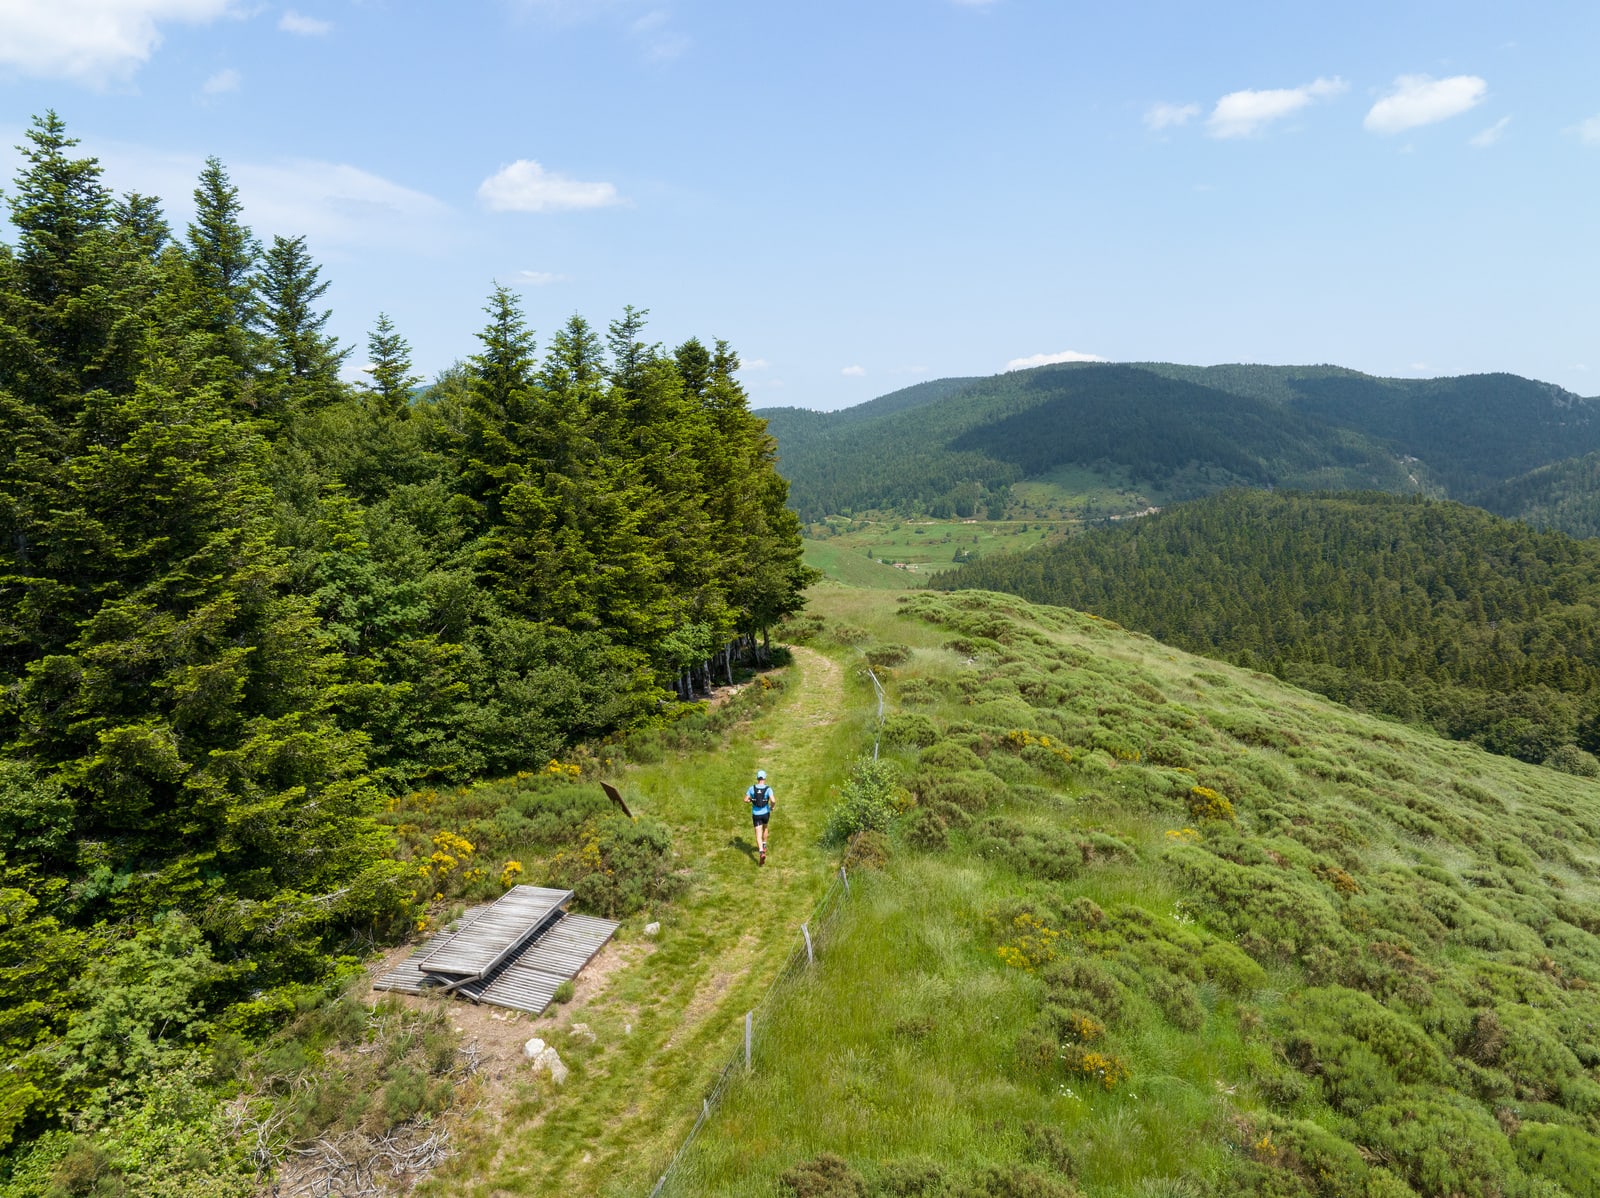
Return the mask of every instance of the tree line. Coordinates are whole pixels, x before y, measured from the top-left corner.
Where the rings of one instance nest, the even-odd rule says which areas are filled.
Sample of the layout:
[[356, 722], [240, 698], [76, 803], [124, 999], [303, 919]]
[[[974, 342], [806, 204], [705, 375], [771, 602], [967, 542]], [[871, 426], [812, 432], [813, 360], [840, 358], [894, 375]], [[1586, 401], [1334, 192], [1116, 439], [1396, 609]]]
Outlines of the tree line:
[[402, 334], [381, 314], [367, 342], [364, 382], [340, 379], [353, 351], [327, 333], [326, 282], [303, 237], [254, 238], [224, 166], [208, 160], [194, 193], [195, 218], [176, 231], [153, 196], [114, 194], [53, 112], [33, 121], [9, 203], [14, 242], [0, 249], [0, 1146], [135, 1080], [158, 1048], [259, 1031], [293, 1010], [293, 986], [327, 974], [340, 947], [408, 917], [415, 899], [376, 816], [388, 794], [543, 764], [568, 744], [650, 719], [664, 700], [705, 684], [712, 660], [800, 607], [809, 577], [765, 422], [751, 415], [731, 346], [692, 339], [669, 351], [646, 340], [644, 312], [630, 308], [602, 331], [575, 315], [539, 350], [514, 292], [494, 288], [477, 352], [423, 387]]
[[1600, 545], [1528, 527], [1457, 503], [1374, 493], [1316, 494], [1233, 491], [1028, 552], [993, 556], [935, 578], [937, 588], [990, 588], [1096, 613], [1177, 646], [1267, 671], [1350, 704], [1425, 725], [1504, 754], [1539, 762], [1567, 746], [1600, 751]]

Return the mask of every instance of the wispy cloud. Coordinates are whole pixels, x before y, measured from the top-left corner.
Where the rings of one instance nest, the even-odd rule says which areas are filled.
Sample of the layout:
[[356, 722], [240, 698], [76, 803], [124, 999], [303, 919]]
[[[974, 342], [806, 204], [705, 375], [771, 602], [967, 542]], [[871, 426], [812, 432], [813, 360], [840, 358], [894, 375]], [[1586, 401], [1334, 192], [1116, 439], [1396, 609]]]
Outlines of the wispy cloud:
[[1213, 138], [1226, 139], [1254, 136], [1274, 122], [1300, 111], [1316, 101], [1333, 97], [1347, 90], [1348, 85], [1340, 77], [1319, 78], [1297, 88], [1256, 90], [1246, 89], [1226, 94], [1219, 99], [1207, 121], [1207, 131]]
[[1040, 353], [1025, 357], [1016, 358], [1006, 362], [1005, 371], [1010, 371], [1033, 368], [1051, 364], [1068, 363], [1086, 363], [1107, 362], [1106, 358], [1096, 355], [1073, 350], [1066, 350], [1055, 353]]
[[330, 21], [302, 14], [292, 8], [283, 12], [277, 27], [282, 31], [301, 36], [323, 36], [331, 32], [334, 26]]
[[759, 371], [768, 369], [771, 365], [767, 360], [760, 358], [751, 358], [753, 359], [741, 360], [741, 369], [746, 370]]
[[149, 59], [162, 40], [161, 25], [174, 23], [205, 24], [236, 11], [234, 0], [3, 0], [0, 4], [0, 67], [25, 76], [65, 79], [98, 89], [127, 80]]
[[1154, 131], [1159, 131], [1172, 127], [1178, 127], [1186, 124], [1201, 113], [1200, 105], [1193, 103], [1178, 105], [1167, 103], [1155, 103], [1145, 113], [1143, 119], [1147, 127]]
[[999, 0], [949, 0], [952, 4], [958, 7], [963, 7], [977, 9], [985, 9], [994, 6]]
[[1511, 117], [1507, 115], [1469, 139], [1469, 144], [1478, 148], [1487, 148], [1493, 146], [1501, 140], [1511, 121]]
[[1591, 145], [1600, 145], [1600, 113], [1579, 123], [1576, 127], [1576, 131], [1580, 139], [1585, 143]]
[[558, 173], [546, 171], [536, 160], [522, 159], [508, 164], [482, 182], [477, 193], [480, 200], [490, 211], [512, 211], [542, 213], [599, 208], [617, 205], [622, 201], [613, 183], [580, 181]]
[[1391, 90], [1374, 104], [1365, 117], [1364, 126], [1370, 132], [1390, 135], [1445, 120], [1465, 112], [1479, 104], [1487, 95], [1487, 82], [1478, 76], [1460, 75], [1438, 80], [1426, 75], [1408, 75], [1397, 78]]
[[570, 277], [563, 274], [543, 271], [523, 270], [518, 272], [513, 278], [514, 283], [521, 286], [545, 286], [562, 282], [570, 281]]
[[857, 365], [851, 365], [844, 367], [841, 371], [841, 375], [848, 377], [863, 377], [867, 373], [864, 367]]
[[205, 80], [201, 88], [202, 93], [207, 96], [215, 96], [236, 91], [240, 88], [242, 81], [242, 75], [238, 70], [231, 68], [226, 68], [215, 73]]

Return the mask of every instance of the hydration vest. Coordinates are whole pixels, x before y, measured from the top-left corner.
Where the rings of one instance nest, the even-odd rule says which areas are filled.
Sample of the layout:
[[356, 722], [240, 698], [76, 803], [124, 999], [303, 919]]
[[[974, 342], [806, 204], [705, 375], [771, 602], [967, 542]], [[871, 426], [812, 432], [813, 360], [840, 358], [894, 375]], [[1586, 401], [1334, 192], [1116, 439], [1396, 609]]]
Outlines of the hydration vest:
[[758, 785], [751, 788], [751, 797], [752, 813], [758, 815], [770, 813], [770, 802], [771, 790], [770, 786]]

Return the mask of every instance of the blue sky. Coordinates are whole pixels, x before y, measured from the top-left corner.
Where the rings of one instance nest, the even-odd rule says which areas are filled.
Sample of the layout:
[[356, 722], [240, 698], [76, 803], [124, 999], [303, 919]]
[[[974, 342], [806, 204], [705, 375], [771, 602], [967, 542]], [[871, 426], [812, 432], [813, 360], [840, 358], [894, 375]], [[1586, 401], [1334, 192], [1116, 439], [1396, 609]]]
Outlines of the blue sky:
[[602, 325], [628, 303], [651, 309], [651, 335], [670, 345], [692, 334], [730, 339], [756, 404], [837, 408], [929, 377], [993, 373], [1016, 361], [1081, 353], [1117, 360], [1329, 362], [1400, 376], [1508, 370], [1600, 393], [1600, 204], [1599, 7], [1449, 2], [1076, 4], [1041, 0], [816, 0], [804, 5], [668, 0], [469, 0], [456, 4], [303, 0], [292, 7], [239, 0], [11, 0], [0, 5], [0, 85], [6, 93], [4, 144], [17, 142], [30, 114], [53, 107], [105, 166], [112, 187], [160, 193], [181, 222], [201, 159], [215, 153], [231, 170], [258, 235], [304, 233], [330, 279], [335, 332], [360, 346], [378, 311], [389, 311], [427, 373], [471, 352], [492, 282], [518, 287], [535, 330], [548, 331], [576, 310]]

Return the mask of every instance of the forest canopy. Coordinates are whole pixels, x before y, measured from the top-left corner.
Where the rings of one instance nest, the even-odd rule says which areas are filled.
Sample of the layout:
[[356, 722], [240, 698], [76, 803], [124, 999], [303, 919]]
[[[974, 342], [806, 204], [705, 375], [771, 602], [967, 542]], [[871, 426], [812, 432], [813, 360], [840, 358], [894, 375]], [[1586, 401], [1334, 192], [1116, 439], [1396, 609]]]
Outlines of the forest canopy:
[[[153, 196], [115, 194], [53, 113], [33, 121], [9, 202], [13, 241], [0, 249], [0, 1019], [0, 1147], [145, 1078], [158, 1063], [221, 1035], [253, 1035], [293, 1010], [291, 987], [327, 975], [353, 936], [398, 925], [419, 897], [394, 858], [393, 833], [376, 818], [387, 796], [421, 785], [542, 766], [569, 744], [649, 720], [676, 684], [738, 636], [753, 640], [804, 601], [798, 529], [763, 421], [751, 415], [731, 346], [692, 339], [670, 351], [645, 340], [645, 313], [629, 307], [603, 331], [574, 315], [539, 350], [514, 292], [493, 288], [477, 352], [422, 387], [403, 337], [381, 313], [366, 346], [362, 383], [342, 379], [353, 350], [327, 333], [326, 282], [302, 237], [254, 238], [224, 166], [210, 159], [194, 192], [195, 219], [176, 231]], [[126, 986], [159, 979], [158, 996]]]
[[1593, 616], [1600, 602], [1600, 545], [1530, 528], [1457, 503], [1370, 493], [1330, 495], [1233, 491], [1022, 554], [997, 555], [937, 577], [936, 587], [993, 589], [1096, 613], [1177, 646], [1264, 670], [1352, 705], [1425, 725], [1500, 753], [1540, 763], [1552, 757], [1587, 770], [1600, 743], [1600, 649]]

